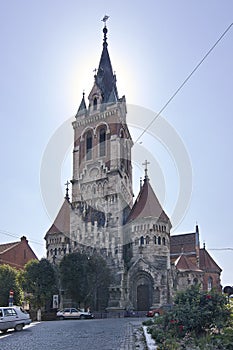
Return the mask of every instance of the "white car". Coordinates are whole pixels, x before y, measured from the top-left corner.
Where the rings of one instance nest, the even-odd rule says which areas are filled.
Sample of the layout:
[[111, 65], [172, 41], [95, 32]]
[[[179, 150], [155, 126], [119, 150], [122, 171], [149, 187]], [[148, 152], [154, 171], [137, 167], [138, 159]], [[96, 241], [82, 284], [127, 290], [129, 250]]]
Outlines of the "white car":
[[20, 307], [16, 306], [13, 306], [9, 307], [0, 307], [0, 331], [3, 332], [7, 332], [8, 329], [14, 329], [17, 331], [21, 331], [25, 325], [29, 325], [32, 321], [29, 314], [24, 310]]
[[82, 309], [70, 308], [65, 308], [65, 309], [58, 311], [57, 314], [56, 314], [59, 319], [89, 319], [93, 318], [93, 314], [87, 311], [83, 311]]

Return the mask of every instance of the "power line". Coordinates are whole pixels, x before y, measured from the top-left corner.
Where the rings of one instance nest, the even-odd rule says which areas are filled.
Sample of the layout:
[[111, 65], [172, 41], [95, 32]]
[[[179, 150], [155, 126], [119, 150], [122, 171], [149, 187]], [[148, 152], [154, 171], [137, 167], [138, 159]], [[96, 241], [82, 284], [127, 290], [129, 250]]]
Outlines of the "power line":
[[136, 144], [139, 140], [150, 127], [154, 122], [161, 114], [169, 104], [179, 92], [188, 81], [201, 65], [209, 55], [223, 38], [227, 33], [230, 29], [232, 27], [233, 23], [231, 23], [214, 44], [208, 51], [195, 67], [183, 82], [178, 88], [172, 95], [165, 104], [155, 116], [148, 125], [139, 136], [136, 140], [135, 142]]
[[208, 248], [208, 250], [212, 250], [219, 251], [217, 250], [222, 251], [226, 251], [227, 250], [232, 251], [233, 249], [233, 248], [229, 247], [227, 248]]
[[[0, 234], [1, 234], [12, 237], [19, 239], [23, 236], [19, 236], [8, 231], [7, 231], [0, 229]], [[29, 239], [28, 238], [27, 236], [28, 241], [31, 243], [33, 243], [44, 246], [45, 245], [40, 242]]]

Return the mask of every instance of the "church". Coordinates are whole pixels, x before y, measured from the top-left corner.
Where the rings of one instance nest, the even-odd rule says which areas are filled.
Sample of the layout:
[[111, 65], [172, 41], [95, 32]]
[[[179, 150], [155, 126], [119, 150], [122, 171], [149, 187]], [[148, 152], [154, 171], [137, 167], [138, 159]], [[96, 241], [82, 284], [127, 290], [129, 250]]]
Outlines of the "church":
[[200, 248], [199, 229], [196, 224], [194, 232], [174, 235], [170, 233], [172, 225], [168, 216], [163, 209], [150, 183], [150, 176], [153, 176], [153, 169], [148, 170], [146, 160], [144, 179], [141, 183], [139, 192], [135, 201], [133, 196], [131, 151], [133, 143], [127, 124], [127, 108], [125, 96], [120, 97], [118, 93], [115, 74], [113, 70], [108, 49], [106, 20], [103, 30], [103, 46], [98, 68], [95, 72], [93, 85], [88, 96], [83, 93], [82, 99], [72, 124], [74, 133], [73, 154], [72, 194], [70, 199], [67, 182], [66, 195], [60, 211], [45, 236], [46, 243], [47, 259], [51, 262], [58, 264], [62, 259], [64, 255], [74, 252], [86, 252], [90, 254], [100, 254], [106, 261], [114, 277], [114, 281], [110, 287], [110, 294], [108, 306], [108, 310], [123, 310], [127, 308], [132, 308], [139, 311], [171, 303], [176, 292], [184, 289], [193, 284], [200, 284], [205, 291], [214, 288], [221, 291], [220, 279], [222, 270], [213, 259], [205, 248]]

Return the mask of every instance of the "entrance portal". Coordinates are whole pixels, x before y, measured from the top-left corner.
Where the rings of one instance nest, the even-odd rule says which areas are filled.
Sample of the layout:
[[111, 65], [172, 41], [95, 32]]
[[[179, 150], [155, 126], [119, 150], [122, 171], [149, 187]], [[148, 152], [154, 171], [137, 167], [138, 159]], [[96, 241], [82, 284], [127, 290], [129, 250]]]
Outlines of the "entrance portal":
[[149, 290], [149, 286], [148, 284], [146, 285], [139, 285], [137, 288], [137, 310], [140, 311], [144, 311], [149, 309], [150, 305], [150, 297]]

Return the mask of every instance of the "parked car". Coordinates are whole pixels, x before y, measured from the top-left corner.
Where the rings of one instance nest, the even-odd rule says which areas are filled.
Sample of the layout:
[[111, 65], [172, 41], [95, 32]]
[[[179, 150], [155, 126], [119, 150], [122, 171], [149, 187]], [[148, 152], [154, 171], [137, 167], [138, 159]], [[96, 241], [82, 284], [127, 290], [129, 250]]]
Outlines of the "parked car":
[[166, 312], [170, 311], [172, 308], [172, 304], [165, 304], [160, 307], [158, 308], [152, 308], [147, 312], [146, 316], [149, 317], [154, 317], [162, 315]]
[[0, 331], [3, 332], [7, 332], [8, 329], [14, 329], [17, 331], [21, 331], [25, 325], [29, 325], [32, 321], [29, 314], [19, 306], [14, 306], [10, 307], [0, 307]]
[[85, 311], [81, 309], [71, 308], [66, 308], [62, 310], [59, 310], [56, 315], [58, 319], [91, 319], [94, 317], [92, 313], [88, 311]]

